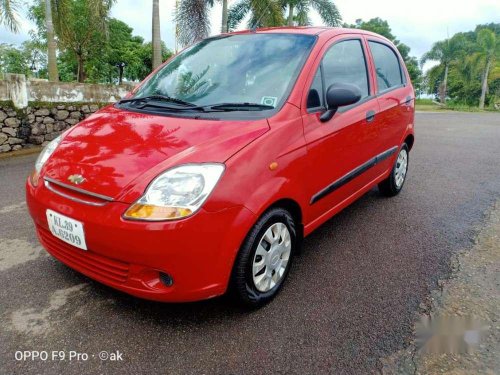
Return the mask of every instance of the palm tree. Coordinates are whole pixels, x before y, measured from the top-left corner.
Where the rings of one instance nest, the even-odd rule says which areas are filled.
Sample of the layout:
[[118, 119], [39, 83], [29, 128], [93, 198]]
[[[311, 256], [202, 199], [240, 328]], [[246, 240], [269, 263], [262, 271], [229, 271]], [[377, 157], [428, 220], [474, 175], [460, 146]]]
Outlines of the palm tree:
[[[339, 26], [341, 22], [341, 16], [335, 4], [330, 0], [283, 0], [283, 7], [288, 9], [287, 24], [292, 27], [296, 23], [300, 26], [305, 26], [311, 24], [308, 16], [311, 7], [318, 12], [323, 22], [328, 26]], [[294, 16], [294, 9], [298, 10], [296, 16]]]
[[[214, 5], [216, 1], [222, 3], [222, 13], [221, 32], [226, 32], [235, 28], [247, 14], [251, 13], [250, 26], [278, 26], [284, 23], [281, 6], [281, 0], [242, 0], [234, 6], [228, 9], [228, 0], [181, 0], [179, 4], [176, 8], [175, 20], [177, 24], [177, 41], [184, 46], [192, 44], [207, 37], [210, 32], [210, 26], [209, 11]], [[314, 0], [317, 1], [327, 1], [325, 0]]]
[[228, 32], [228, 0], [222, 0], [222, 15], [221, 32], [224, 33]]
[[47, 35], [48, 62], [48, 75], [49, 81], [57, 82], [59, 80], [58, 73], [56, 54], [57, 45], [54, 36], [54, 28], [52, 16], [52, 4], [51, 0], [45, 0], [45, 16]]
[[152, 51], [153, 49], [152, 66], [155, 70], [162, 62], [162, 51], [160, 29], [159, 6], [159, 0], [153, 0], [152, 26]]
[[221, 32], [224, 33], [228, 31], [228, 0], [181, 0], [176, 7], [176, 11], [175, 20], [177, 24], [177, 39], [180, 44], [186, 46], [192, 44], [197, 41], [206, 38], [210, 32], [209, 10], [214, 6], [216, 1], [222, 3], [222, 13]]
[[483, 29], [478, 32], [477, 40], [480, 51], [478, 55], [480, 59], [484, 61], [485, 67], [482, 76], [481, 94], [480, 98], [479, 107], [480, 109], [484, 109], [485, 101], [486, 94], [488, 90], [488, 78], [490, 71], [491, 67], [500, 54], [500, 38], [498, 41], [495, 34], [491, 29]]
[[463, 51], [462, 47], [464, 42], [462, 37], [459, 35], [449, 39], [448, 39], [434, 43], [431, 50], [424, 54], [421, 60], [421, 64], [431, 60], [438, 61], [444, 69], [444, 76], [439, 90], [440, 100], [441, 104], [445, 104], [446, 100], [448, 74], [450, 66], [457, 61]]
[[178, 28], [178, 42], [184, 46], [190, 45], [199, 40], [206, 38], [210, 32], [210, 26], [209, 13], [210, 9], [214, 4], [214, 0], [181, 0], [176, 10], [175, 20]]
[[229, 30], [235, 29], [242, 20], [250, 13], [250, 19], [247, 25], [251, 28], [263, 27], [280, 26], [284, 24], [282, 0], [241, 0], [230, 8], [228, 16], [228, 24]]
[[21, 5], [20, 0], [0, 0], [0, 25], [4, 25], [11, 31], [15, 33], [19, 32], [19, 23], [17, 17], [18, 10]]

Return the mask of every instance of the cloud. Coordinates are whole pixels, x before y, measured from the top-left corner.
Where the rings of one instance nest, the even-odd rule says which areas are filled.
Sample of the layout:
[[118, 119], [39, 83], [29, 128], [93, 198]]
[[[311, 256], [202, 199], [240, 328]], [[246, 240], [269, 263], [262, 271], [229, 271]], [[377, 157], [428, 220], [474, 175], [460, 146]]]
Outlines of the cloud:
[[345, 22], [353, 23], [357, 18], [367, 19], [378, 17], [387, 20], [394, 34], [404, 43], [411, 47], [413, 55], [420, 57], [429, 50], [433, 43], [457, 32], [473, 30], [477, 24], [493, 22], [499, 22], [500, 8], [500, 0], [479, 0], [468, 2], [458, 2], [454, 0], [420, 0], [416, 3], [411, 4], [398, 0], [380, 0], [373, 2], [364, 2], [360, 7], [360, 2], [345, 0], [335, 0]]
[[[411, 47], [411, 53], [419, 58], [431, 47], [433, 43], [457, 32], [473, 30], [477, 24], [493, 22], [499, 22], [500, 8], [500, 0], [478, 0], [471, 2], [463, 2], [459, 4], [454, 0], [420, 0], [416, 3], [409, 4], [400, 0], [357, 1], [349, 0], [334, 0], [345, 22], [352, 23], [359, 18], [366, 20], [377, 17], [387, 20], [398, 39]], [[118, 0], [112, 10], [112, 16], [124, 21], [134, 29], [134, 34], [142, 36], [146, 41], [151, 40], [151, 23], [152, 1]], [[160, 1], [160, 10], [161, 32], [162, 39], [170, 49], [175, 49], [175, 31], [174, 16], [175, 0]], [[28, 31], [34, 27], [30, 21], [23, 20], [20, 34], [13, 34], [0, 26], [0, 43], [8, 43], [19, 44], [29, 38]], [[221, 15], [221, 4], [216, 4], [211, 12], [212, 35], [218, 34], [220, 29]], [[318, 14], [314, 13], [311, 18], [315, 25], [322, 25], [321, 20]], [[238, 0], [229, 0], [230, 6]]]

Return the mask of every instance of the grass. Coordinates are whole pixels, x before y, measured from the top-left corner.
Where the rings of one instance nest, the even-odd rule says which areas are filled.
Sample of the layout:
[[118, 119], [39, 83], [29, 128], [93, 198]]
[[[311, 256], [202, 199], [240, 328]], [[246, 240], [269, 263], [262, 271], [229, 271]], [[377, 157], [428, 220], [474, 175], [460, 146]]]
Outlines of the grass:
[[40, 152], [43, 148], [42, 146], [34, 146], [32, 147], [22, 148], [22, 149], [14, 151], [10, 151], [2, 153], [0, 153], [0, 160], [1, 160], [13, 157], [30, 155], [35, 154]]
[[416, 99], [415, 105], [417, 111], [431, 111], [435, 112], [437, 111], [441, 112], [448, 111], [471, 112], [499, 112], [491, 108], [485, 108], [484, 110], [480, 110], [477, 106], [471, 106], [459, 103], [455, 103], [449, 100], [444, 106], [438, 104], [431, 99]]
[[416, 110], [421, 111], [442, 111], [446, 109], [442, 106], [440, 106], [433, 102], [433, 100], [429, 99], [416, 99], [415, 103], [416, 107]]

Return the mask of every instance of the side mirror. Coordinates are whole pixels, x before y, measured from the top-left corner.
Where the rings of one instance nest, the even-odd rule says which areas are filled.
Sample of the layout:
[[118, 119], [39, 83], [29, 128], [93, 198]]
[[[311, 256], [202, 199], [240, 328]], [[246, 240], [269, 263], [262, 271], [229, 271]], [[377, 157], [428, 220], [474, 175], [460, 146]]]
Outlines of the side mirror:
[[355, 85], [343, 83], [335, 83], [330, 86], [327, 91], [326, 96], [327, 111], [320, 116], [320, 120], [323, 122], [329, 121], [335, 114], [339, 107], [345, 106], [353, 104], [357, 102], [361, 99], [361, 92], [359, 88]]

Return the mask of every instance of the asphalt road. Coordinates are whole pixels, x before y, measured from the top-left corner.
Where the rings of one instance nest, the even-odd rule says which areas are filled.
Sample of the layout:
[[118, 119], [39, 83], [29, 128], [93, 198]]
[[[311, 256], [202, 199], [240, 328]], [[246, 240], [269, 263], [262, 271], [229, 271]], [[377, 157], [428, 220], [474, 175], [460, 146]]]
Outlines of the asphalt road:
[[[449, 275], [451, 254], [471, 246], [476, 232], [481, 228], [484, 214], [500, 195], [500, 114], [421, 113], [416, 116], [416, 144], [410, 155], [410, 172], [403, 191], [398, 197], [390, 199], [380, 197], [375, 189], [321, 227], [305, 240], [303, 253], [296, 261], [283, 291], [271, 304], [257, 311], [248, 312], [235, 308], [225, 297], [199, 303], [172, 305], [138, 300], [98, 284], [64, 266], [46, 254], [39, 246], [24, 201], [24, 179], [32, 168], [35, 156], [19, 157], [0, 161], [0, 373], [67, 374], [91, 373], [246, 374], [284, 373], [369, 373], [381, 369], [380, 359], [404, 348], [411, 339], [413, 319], [420, 305], [437, 285], [437, 281]], [[15, 360], [16, 351], [48, 351], [48, 360]], [[100, 351], [123, 353], [121, 361], [99, 360]], [[88, 354], [88, 360], [68, 360], [71, 351]], [[65, 351], [66, 361], [51, 360], [52, 351]]]

